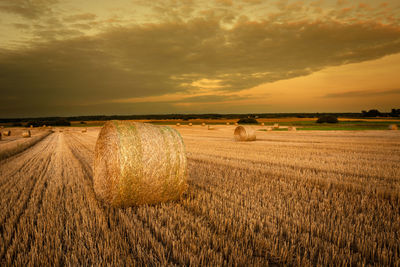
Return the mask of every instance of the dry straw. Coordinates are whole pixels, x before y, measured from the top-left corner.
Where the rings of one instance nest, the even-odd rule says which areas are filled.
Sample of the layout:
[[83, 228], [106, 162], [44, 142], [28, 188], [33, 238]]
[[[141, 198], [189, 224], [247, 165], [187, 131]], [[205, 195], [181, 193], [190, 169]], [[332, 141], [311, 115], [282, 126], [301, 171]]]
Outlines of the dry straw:
[[215, 128], [210, 125], [208, 125], [208, 130], [214, 130]]
[[150, 124], [124, 121], [110, 121], [105, 123], [99, 134], [95, 149], [94, 172], [94, 190], [100, 199], [116, 207], [125, 207], [146, 204], [152, 204], [179, 199], [187, 188], [187, 163], [183, 141], [178, 131], [166, 126], [155, 126]]
[[31, 137], [31, 133], [30, 130], [27, 130], [22, 132], [22, 136], [23, 138], [27, 138]]
[[288, 131], [296, 131], [297, 130], [296, 127], [292, 126], [289, 126], [288, 129]]
[[256, 132], [254, 128], [247, 126], [246, 127], [242, 126], [239, 126], [235, 128], [234, 133], [234, 137], [236, 141], [255, 141], [256, 139]]
[[7, 131], [3, 131], [3, 135], [6, 136], [10, 136], [11, 135], [11, 131], [9, 130], [5, 130]]
[[396, 124], [392, 124], [391, 125], [390, 124], [388, 128], [390, 129], [388, 130], [398, 130], [398, 126]]

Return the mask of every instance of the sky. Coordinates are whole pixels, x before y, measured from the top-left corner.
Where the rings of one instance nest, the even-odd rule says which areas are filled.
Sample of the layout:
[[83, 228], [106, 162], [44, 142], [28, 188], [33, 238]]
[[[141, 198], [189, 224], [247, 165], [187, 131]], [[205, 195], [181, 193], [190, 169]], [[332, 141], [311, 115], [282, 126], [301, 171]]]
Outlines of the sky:
[[400, 107], [400, 1], [396, 0], [321, 0], [303, 1], [281, 0], [112, 0], [0, 0], [0, 118], [54, 116], [198, 113], [358, 112], [371, 109], [386, 111]]

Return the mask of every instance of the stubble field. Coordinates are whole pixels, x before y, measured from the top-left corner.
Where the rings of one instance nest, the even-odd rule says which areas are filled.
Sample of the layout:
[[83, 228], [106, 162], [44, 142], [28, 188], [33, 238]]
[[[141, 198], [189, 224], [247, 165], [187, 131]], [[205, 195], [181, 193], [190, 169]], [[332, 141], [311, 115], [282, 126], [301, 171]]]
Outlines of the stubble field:
[[[180, 201], [157, 205], [120, 209], [111, 208], [97, 200], [92, 187], [94, 148], [99, 128], [91, 127], [83, 134], [78, 127], [44, 136], [34, 144], [23, 151], [5, 157], [0, 162], [0, 265], [120, 265], [237, 265], [241, 266], [256, 265], [355, 265], [400, 266], [400, 131], [343, 131], [257, 132], [257, 142], [235, 142], [232, 135], [234, 127], [221, 125], [210, 131], [200, 126], [182, 126], [178, 128], [183, 137], [187, 149], [189, 190]], [[0, 144], [0, 152], [22, 140], [5, 138]]]

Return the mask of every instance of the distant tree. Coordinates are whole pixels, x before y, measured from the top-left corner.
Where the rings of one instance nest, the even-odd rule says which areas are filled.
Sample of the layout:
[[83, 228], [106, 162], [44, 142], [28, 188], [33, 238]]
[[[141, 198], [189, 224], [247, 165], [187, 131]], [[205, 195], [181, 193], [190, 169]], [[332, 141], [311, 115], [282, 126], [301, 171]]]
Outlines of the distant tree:
[[240, 124], [258, 124], [258, 121], [256, 119], [252, 118], [242, 118], [238, 120], [237, 123]]
[[320, 116], [317, 120], [316, 123], [338, 123], [338, 120], [336, 116], [332, 115], [324, 115]]
[[366, 111], [362, 111], [362, 117], [377, 117], [381, 116], [381, 113], [376, 109], [372, 109], [367, 112]]
[[400, 109], [392, 109], [391, 113], [389, 115], [392, 117], [399, 117], [400, 115]]

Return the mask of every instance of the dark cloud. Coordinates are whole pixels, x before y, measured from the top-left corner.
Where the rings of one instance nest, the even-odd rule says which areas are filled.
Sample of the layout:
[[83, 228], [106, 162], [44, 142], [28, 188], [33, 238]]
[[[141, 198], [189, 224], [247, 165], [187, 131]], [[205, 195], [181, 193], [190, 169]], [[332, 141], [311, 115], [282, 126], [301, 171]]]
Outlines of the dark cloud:
[[43, 15], [47, 15], [52, 12], [51, 7], [52, 5], [57, 3], [59, 0], [34, 0], [36, 1], [28, 0], [1, 0], [0, 5], [0, 11], [17, 14], [25, 18], [32, 19], [36, 19]]
[[[0, 99], [0, 106], [9, 108], [29, 106], [33, 109], [41, 109], [49, 104], [59, 107], [93, 107], [95, 113], [102, 113], [101, 105], [115, 99], [152, 96], [182, 92], [191, 92], [205, 89], [198, 85], [198, 81], [205, 79], [217, 82], [219, 94], [232, 93], [264, 83], [306, 75], [326, 67], [375, 59], [388, 55], [400, 52], [400, 27], [370, 22], [348, 24], [330, 21], [287, 23], [275, 23], [271, 21], [254, 22], [248, 21], [239, 22], [232, 28], [225, 28], [221, 26], [218, 19], [197, 18], [186, 22], [169, 22], [111, 28], [106, 32], [95, 36], [42, 42], [24, 50], [0, 50], [0, 87], [2, 94], [10, 96], [13, 100]], [[171, 107], [166, 104], [152, 107], [158, 112], [169, 112], [161, 108]], [[120, 113], [123, 108], [114, 103], [115, 113]], [[202, 98], [194, 98], [190, 101], [202, 102]], [[49, 113], [59, 109], [51, 108]]]
[[200, 96], [188, 97], [180, 100], [178, 101], [174, 101], [172, 102], [193, 103], [200, 103], [219, 102], [223, 102], [237, 100], [242, 100], [248, 98], [236, 95], [202, 95]]
[[97, 17], [97, 15], [96, 14], [88, 13], [83, 13], [81, 14], [77, 14], [68, 16], [63, 19], [64, 21], [69, 22], [87, 21], [91, 21], [96, 19]]
[[391, 89], [393, 90], [375, 91], [352, 91], [337, 93], [333, 93], [325, 95], [324, 98], [351, 98], [370, 97], [380, 96], [395, 95], [399, 95], [400, 93], [400, 89]]

